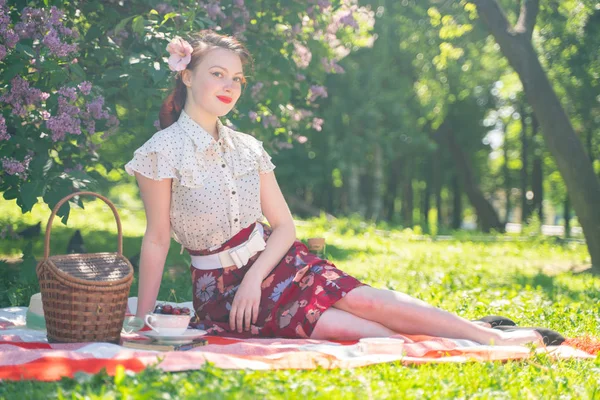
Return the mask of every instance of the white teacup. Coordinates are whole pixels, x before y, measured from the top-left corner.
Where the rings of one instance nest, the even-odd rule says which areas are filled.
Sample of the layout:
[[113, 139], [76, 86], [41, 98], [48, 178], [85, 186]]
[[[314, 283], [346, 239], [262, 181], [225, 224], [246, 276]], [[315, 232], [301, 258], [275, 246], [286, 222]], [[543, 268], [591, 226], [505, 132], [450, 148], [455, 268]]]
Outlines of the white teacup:
[[184, 334], [188, 328], [191, 317], [190, 315], [176, 315], [166, 314], [148, 313], [145, 318], [145, 323], [154, 331], [163, 336], [178, 336]]

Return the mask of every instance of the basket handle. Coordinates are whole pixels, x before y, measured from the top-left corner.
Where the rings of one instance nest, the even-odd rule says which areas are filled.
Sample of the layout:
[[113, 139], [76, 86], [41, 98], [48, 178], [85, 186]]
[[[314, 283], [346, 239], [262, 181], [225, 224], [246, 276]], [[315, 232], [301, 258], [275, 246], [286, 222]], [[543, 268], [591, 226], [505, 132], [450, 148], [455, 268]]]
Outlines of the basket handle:
[[58, 211], [63, 204], [72, 198], [79, 195], [90, 195], [98, 198], [104, 201], [112, 210], [117, 223], [118, 235], [118, 242], [117, 255], [122, 256], [123, 245], [122, 228], [120, 219], [117, 210], [112, 202], [108, 198], [93, 192], [84, 191], [80, 192], [76, 192], [68, 195], [59, 201], [53, 209], [46, 228], [44, 251], [44, 260], [48, 260], [50, 253], [50, 235], [52, 227], [52, 223], [55, 216]]

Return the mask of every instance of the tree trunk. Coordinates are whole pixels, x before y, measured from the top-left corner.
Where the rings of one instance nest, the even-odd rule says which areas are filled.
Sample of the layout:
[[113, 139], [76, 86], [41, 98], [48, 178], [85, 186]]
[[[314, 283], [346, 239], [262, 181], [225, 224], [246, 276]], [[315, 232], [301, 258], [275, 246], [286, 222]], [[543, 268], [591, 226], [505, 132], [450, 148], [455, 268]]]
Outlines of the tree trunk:
[[544, 224], [544, 219], [543, 200], [544, 196], [543, 189], [543, 167], [542, 163], [543, 157], [543, 150], [536, 142], [536, 136], [538, 133], [539, 128], [535, 114], [532, 117], [532, 141], [534, 144], [534, 156], [532, 170], [532, 178], [533, 204], [532, 209], [537, 210], [540, 223]]
[[388, 173], [387, 185], [387, 189], [384, 197], [385, 199], [385, 217], [388, 222], [393, 222], [395, 214], [395, 204], [397, 196], [398, 183], [399, 181], [401, 172], [403, 168], [403, 162], [402, 158], [397, 158], [391, 162], [391, 167]]
[[509, 218], [511, 210], [511, 183], [509, 165], [509, 147], [507, 131], [507, 127], [505, 125], [504, 139], [503, 148], [504, 158], [503, 171], [506, 202], [505, 205], [505, 224], [509, 222]]
[[462, 224], [462, 194], [460, 185], [459, 180], [457, 175], [454, 175], [452, 179], [453, 206], [452, 221], [452, 229], [457, 230], [461, 228]]
[[580, 221], [586, 240], [592, 263], [592, 272], [600, 274], [600, 214], [597, 209], [600, 199], [600, 181], [596, 175], [582, 144], [575, 132], [539, 61], [531, 42], [531, 38], [539, 6], [539, 0], [523, 0], [518, 22], [514, 28], [510, 26], [502, 10], [496, 0], [474, 0], [479, 15], [487, 25], [500, 46], [502, 52], [518, 74], [523, 85], [528, 101], [539, 120], [548, 149], [554, 158], [567, 188], [572, 205]]
[[427, 162], [425, 166], [425, 187], [423, 191], [421, 206], [421, 224], [424, 233], [429, 233], [429, 222], [428, 218], [430, 209], [430, 205], [432, 182], [432, 162], [431, 155], [426, 157]]
[[430, 229], [429, 228], [429, 220], [428, 220], [430, 208], [431, 188], [431, 183], [428, 178], [425, 183], [422, 205], [422, 222], [421, 224], [425, 233], [429, 233]]
[[414, 194], [412, 184], [412, 160], [408, 160], [408, 161], [405, 165], [403, 186], [402, 191], [402, 198], [403, 198], [401, 207], [402, 223], [405, 227], [413, 227], [414, 222], [413, 220], [414, 198]]
[[373, 187], [371, 201], [371, 208], [370, 217], [373, 221], [377, 221], [381, 218], [381, 214], [383, 202], [383, 193], [384, 167], [383, 152], [380, 145], [376, 144], [374, 148], [373, 169]]
[[521, 222], [522, 226], [526, 226], [530, 213], [529, 200], [527, 199], [527, 195], [529, 188], [529, 178], [528, 174], [529, 162], [529, 146], [527, 132], [527, 128], [526, 117], [527, 119], [526, 109], [524, 101], [520, 101], [521, 110], [520, 110], [522, 126], [521, 131], [521, 151], [522, 165], [520, 177], [521, 179], [521, 205], [522, 211]]
[[563, 205], [564, 225], [564, 234], [565, 238], [569, 238], [570, 236], [570, 232], [571, 228], [570, 223], [570, 199], [568, 195], [566, 195], [564, 201]]
[[441, 188], [442, 190], [441, 175], [441, 150], [439, 145], [434, 155], [433, 162], [433, 181], [435, 202], [437, 211], [437, 231], [439, 233], [443, 226], [442, 205]]
[[478, 224], [484, 232], [488, 232], [493, 229], [503, 233], [505, 227], [500, 221], [496, 212], [492, 206], [486, 199], [475, 181], [472, 165], [459, 144], [455, 142], [453, 131], [450, 122], [446, 119], [433, 135], [433, 139], [446, 144], [455, 164], [455, 169], [460, 178], [463, 187], [472, 206], [474, 207], [477, 214]]
[[350, 214], [359, 213], [360, 207], [360, 178], [359, 167], [355, 164], [351, 164], [349, 169], [348, 180], [348, 206]]

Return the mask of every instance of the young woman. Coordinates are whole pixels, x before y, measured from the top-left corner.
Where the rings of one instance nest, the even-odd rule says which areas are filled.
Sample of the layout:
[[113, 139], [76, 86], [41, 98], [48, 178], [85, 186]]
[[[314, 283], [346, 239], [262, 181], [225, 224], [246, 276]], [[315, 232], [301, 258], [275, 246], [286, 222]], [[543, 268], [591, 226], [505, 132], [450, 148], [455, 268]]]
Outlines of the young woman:
[[[191, 254], [195, 317], [192, 326], [205, 328], [212, 334], [242, 337], [276, 337], [350, 340], [365, 337], [382, 337], [400, 334], [422, 334], [443, 337], [469, 339], [483, 344], [512, 345], [540, 341], [541, 337], [533, 330], [507, 332], [469, 321], [399, 292], [371, 287], [338, 269], [330, 262], [310, 253], [302, 242], [297, 240], [294, 223], [273, 171], [275, 167], [259, 141], [249, 135], [225, 127], [218, 119], [231, 111], [240, 97], [245, 82], [244, 69], [252, 60], [248, 52], [236, 39], [204, 30], [186, 41], [178, 37], [168, 45], [170, 69], [177, 71], [175, 88], [163, 104], [160, 115], [161, 129], [136, 151], [125, 170], [137, 179], [147, 218], [147, 226], [141, 249], [138, 306], [136, 316], [142, 318], [154, 308], [172, 235]], [[262, 222], [264, 216], [269, 225]]]

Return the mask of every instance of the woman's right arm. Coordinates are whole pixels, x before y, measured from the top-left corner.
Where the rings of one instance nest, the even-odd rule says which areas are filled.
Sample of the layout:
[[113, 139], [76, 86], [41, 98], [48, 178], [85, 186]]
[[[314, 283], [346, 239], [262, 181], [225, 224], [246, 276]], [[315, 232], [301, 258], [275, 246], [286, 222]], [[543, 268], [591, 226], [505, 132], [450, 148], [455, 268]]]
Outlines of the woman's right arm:
[[137, 180], [145, 210], [147, 223], [146, 230], [142, 241], [139, 272], [138, 301], [136, 317], [143, 319], [147, 313], [153, 311], [162, 279], [164, 266], [170, 245], [170, 223], [171, 179], [154, 180], [146, 177], [136, 172], [135, 175]]

